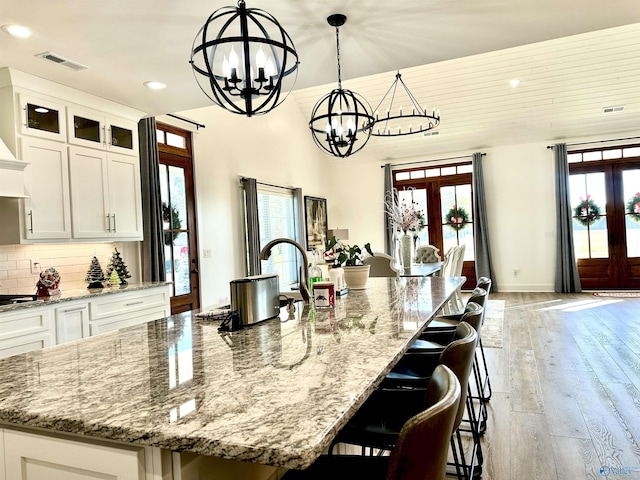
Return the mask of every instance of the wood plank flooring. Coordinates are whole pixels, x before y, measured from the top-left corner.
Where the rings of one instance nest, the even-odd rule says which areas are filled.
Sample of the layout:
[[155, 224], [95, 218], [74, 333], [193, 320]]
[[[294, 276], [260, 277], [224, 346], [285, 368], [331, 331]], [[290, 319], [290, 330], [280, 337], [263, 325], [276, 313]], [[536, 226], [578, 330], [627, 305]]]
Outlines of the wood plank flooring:
[[486, 480], [513, 480], [640, 479], [640, 298], [595, 297], [588, 293], [565, 295], [546, 293], [493, 293], [489, 298], [506, 300], [502, 349], [486, 349], [494, 394], [489, 404], [489, 417], [487, 432], [482, 441], [485, 459], [482, 478]]

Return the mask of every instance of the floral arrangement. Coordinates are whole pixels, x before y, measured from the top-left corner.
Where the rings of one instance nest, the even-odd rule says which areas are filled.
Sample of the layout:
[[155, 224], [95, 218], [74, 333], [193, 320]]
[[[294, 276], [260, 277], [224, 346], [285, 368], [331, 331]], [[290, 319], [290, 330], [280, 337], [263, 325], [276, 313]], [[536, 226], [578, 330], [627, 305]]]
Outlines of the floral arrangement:
[[38, 296], [48, 296], [55, 295], [60, 293], [59, 286], [61, 279], [60, 275], [56, 268], [51, 267], [46, 269], [40, 273], [39, 279], [36, 285], [38, 294]]
[[632, 219], [640, 223], [640, 192], [637, 192], [629, 201], [626, 206], [627, 207], [627, 211]]
[[465, 228], [465, 227], [469, 222], [469, 215], [463, 207], [458, 206], [454, 204], [451, 208], [445, 215], [445, 221], [447, 225], [455, 230], [459, 231]]
[[591, 198], [588, 194], [586, 199], [580, 199], [580, 203], [575, 207], [574, 212], [574, 217], [577, 222], [583, 226], [587, 227], [595, 222], [600, 219], [600, 209]]
[[391, 191], [387, 192], [385, 202], [385, 211], [390, 221], [396, 230], [402, 231], [405, 235], [411, 232], [416, 233], [421, 231], [426, 225], [425, 213], [417, 208], [417, 203], [413, 201], [409, 205], [404, 201], [400, 203], [397, 188]]

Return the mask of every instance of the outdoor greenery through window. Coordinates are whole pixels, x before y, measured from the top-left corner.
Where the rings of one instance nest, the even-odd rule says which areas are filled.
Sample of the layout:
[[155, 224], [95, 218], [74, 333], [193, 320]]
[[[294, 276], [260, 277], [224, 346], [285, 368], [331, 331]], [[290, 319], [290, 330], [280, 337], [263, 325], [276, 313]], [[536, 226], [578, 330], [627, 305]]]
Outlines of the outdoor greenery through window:
[[[260, 249], [270, 241], [276, 238], [282, 238], [297, 239], [297, 229], [293, 189], [275, 187], [258, 184], [258, 212], [260, 236]], [[279, 275], [280, 286], [288, 286], [297, 282], [300, 259], [297, 249], [290, 244], [279, 244], [273, 247], [269, 261], [262, 261], [262, 274], [275, 273]]]

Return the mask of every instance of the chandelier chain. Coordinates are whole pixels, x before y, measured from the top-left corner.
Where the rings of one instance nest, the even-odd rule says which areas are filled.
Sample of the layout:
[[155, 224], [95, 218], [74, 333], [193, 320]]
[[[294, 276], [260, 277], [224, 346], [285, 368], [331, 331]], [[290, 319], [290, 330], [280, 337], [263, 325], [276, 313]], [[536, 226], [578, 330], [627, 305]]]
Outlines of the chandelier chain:
[[341, 73], [340, 56], [340, 52], [339, 31], [339, 27], [336, 27], [336, 33], [337, 55], [337, 62], [338, 84], [338, 89], [340, 90], [342, 89], [341, 82]]

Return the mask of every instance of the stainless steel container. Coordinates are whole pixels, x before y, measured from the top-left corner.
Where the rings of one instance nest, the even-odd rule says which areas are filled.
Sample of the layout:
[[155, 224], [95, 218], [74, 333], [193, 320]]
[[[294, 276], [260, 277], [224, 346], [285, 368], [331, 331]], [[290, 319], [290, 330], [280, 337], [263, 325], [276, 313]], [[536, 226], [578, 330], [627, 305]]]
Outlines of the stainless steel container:
[[278, 275], [272, 274], [266, 274], [237, 279], [230, 282], [231, 310], [236, 310], [238, 313], [240, 326], [249, 325], [278, 316], [280, 311], [279, 292], [279, 280]]

